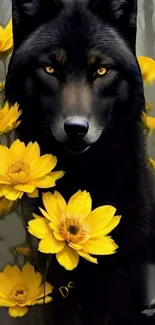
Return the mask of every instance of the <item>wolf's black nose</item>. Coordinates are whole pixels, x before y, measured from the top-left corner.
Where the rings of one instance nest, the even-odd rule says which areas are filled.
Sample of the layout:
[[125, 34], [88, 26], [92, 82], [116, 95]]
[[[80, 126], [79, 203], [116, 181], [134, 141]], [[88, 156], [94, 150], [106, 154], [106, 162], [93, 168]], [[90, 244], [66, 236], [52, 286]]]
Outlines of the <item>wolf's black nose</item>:
[[82, 117], [72, 117], [67, 119], [64, 125], [64, 127], [66, 134], [70, 137], [80, 137], [80, 138], [84, 137], [87, 133], [89, 128], [89, 124], [88, 124], [87, 120]]

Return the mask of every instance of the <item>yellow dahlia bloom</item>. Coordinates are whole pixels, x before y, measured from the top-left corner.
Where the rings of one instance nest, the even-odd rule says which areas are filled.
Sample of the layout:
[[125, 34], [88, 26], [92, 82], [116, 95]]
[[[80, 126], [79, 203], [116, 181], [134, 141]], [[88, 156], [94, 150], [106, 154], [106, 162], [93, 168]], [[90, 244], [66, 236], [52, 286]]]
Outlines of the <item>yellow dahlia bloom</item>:
[[0, 52], [7, 52], [5, 51], [10, 52], [12, 50], [13, 44], [12, 26], [12, 19], [10, 19], [6, 27], [4, 27], [0, 26]]
[[0, 197], [0, 217], [1, 217], [9, 213], [11, 210], [14, 204], [14, 202], [7, 199], [3, 196], [4, 197]]
[[143, 56], [139, 56], [138, 59], [138, 60], [140, 67], [143, 79], [146, 84], [150, 84], [155, 82], [155, 61], [152, 59], [148, 57]]
[[38, 144], [30, 142], [27, 146], [18, 139], [12, 143], [10, 149], [5, 146], [0, 145], [0, 182], [1, 186], [0, 189], [3, 195], [8, 199], [13, 201], [17, 199], [22, 197], [25, 192], [29, 197], [37, 197], [38, 193], [36, 188], [50, 188], [54, 186], [57, 179], [61, 178], [64, 174], [64, 171], [51, 172], [56, 165], [57, 161], [56, 157], [50, 154], [40, 156], [40, 149]]
[[26, 263], [21, 270], [18, 266], [12, 266], [8, 265], [4, 268], [3, 272], [0, 272], [0, 307], [9, 307], [9, 315], [12, 317], [20, 317], [24, 316], [27, 312], [29, 306], [33, 306], [37, 304], [41, 304], [51, 302], [53, 298], [47, 295], [52, 292], [53, 288], [50, 284], [46, 282], [44, 286], [41, 274], [39, 272], [35, 272], [34, 267], [28, 263]]
[[68, 270], [72, 270], [77, 267], [80, 256], [93, 263], [97, 263], [97, 259], [91, 256], [90, 254], [95, 255], [107, 255], [115, 253], [118, 247], [111, 237], [106, 235], [110, 232], [117, 226], [120, 221], [120, 216], [115, 216], [116, 209], [112, 206], [102, 206], [92, 211], [92, 200], [90, 194], [85, 191], [79, 191], [72, 196], [67, 204], [63, 197], [57, 191], [54, 194], [48, 193], [43, 194], [43, 203], [46, 211], [40, 208], [40, 210], [44, 216], [44, 218], [34, 214], [34, 220], [29, 221], [28, 226], [28, 231], [34, 236], [40, 239], [38, 250], [43, 253], [52, 254], [56, 254], [57, 261], [65, 268]]
[[2, 109], [0, 109], [0, 135], [4, 133], [7, 133], [11, 131], [16, 128], [20, 123], [22, 121], [17, 121], [17, 120], [20, 116], [22, 112], [20, 111], [22, 110], [18, 111], [19, 104], [15, 104], [14, 106], [9, 107], [9, 105], [7, 101]]

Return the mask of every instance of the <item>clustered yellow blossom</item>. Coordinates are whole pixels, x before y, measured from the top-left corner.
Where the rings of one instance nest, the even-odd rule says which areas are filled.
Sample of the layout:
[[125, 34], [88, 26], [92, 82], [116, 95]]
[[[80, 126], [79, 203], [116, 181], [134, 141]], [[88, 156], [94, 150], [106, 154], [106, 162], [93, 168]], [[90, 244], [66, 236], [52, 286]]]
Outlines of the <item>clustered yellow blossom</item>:
[[28, 222], [28, 231], [34, 236], [40, 239], [39, 246], [38, 248], [40, 252], [49, 254], [56, 254], [57, 261], [68, 270], [73, 270], [78, 264], [80, 256], [93, 263], [97, 263], [97, 259], [91, 256], [90, 254], [95, 255], [109, 255], [115, 253], [118, 247], [111, 237], [107, 235], [117, 226], [120, 221], [120, 216], [115, 216], [116, 209], [112, 206], [102, 206], [92, 211], [92, 200], [90, 194], [85, 191], [79, 191], [72, 196], [67, 204], [63, 197], [57, 191], [54, 194], [48, 193], [43, 194], [42, 199], [46, 211], [41, 208], [40, 209], [44, 217], [34, 214], [35, 219]]
[[41, 275], [39, 272], [35, 272], [34, 268], [31, 264], [27, 263], [22, 267], [22, 271], [18, 266], [14, 265], [15, 266], [6, 265], [3, 272], [0, 272], [0, 307], [8, 307], [10, 316], [15, 318], [24, 316], [27, 312], [29, 306], [33, 306], [37, 304], [49, 303], [53, 297], [47, 296], [53, 292], [53, 287], [47, 282], [43, 285], [43, 280]]

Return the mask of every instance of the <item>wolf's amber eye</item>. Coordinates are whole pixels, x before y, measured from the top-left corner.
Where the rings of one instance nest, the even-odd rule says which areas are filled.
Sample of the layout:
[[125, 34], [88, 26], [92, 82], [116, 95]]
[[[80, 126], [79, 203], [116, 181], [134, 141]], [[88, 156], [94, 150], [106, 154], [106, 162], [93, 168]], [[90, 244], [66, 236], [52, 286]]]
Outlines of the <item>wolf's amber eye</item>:
[[97, 70], [97, 74], [101, 76], [105, 75], [107, 73], [107, 69], [104, 67], [102, 67]]
[[44, 68], [45, 72], [49, 74], [53, 74], [55, 72], [54, 68], [50, 67], [52, 66], [47, 66], [45, 67]]

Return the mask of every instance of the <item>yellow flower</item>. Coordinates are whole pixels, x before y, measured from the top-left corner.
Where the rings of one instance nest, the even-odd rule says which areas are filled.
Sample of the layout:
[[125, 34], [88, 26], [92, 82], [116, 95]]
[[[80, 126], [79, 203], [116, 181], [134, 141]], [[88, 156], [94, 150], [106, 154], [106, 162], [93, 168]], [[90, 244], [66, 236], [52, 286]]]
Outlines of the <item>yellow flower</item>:
[[57, 179], [61, 178], [64, 174], [64, 171], [51, 172], [56, 165], [57, 161], [56, 157], [50, 154], [40, 156], [40, 149], [38, 144], [30, 142], [26, 147], [24, 143], [17, 139], [12, 144], [9, 150], [6, 146], [0, 145], [0, 182], [1, 186], [0, 190], [5, 197], [13, 201], [17, 199], [22, 197], [25, 192], [29, 197], [38, 197], [38, 192], [37, 188], [49, 188], [54, 186]]
[[9, 213], [11, 210], [14, 204], [14, 202], [7, 199], [3, 196], [4, 197], [0, 197], [0, 217], [1, 217]]
[[33, 306], [37, 304], [41, 304], [51, 302], [53, 298], [47, 295], [52, 292], [53, 288], [50, 284], [46, 282], [44, 286], [42, 283], [42, 277], [39, 272], [35, 272], [34, 267], [30, 264], [26, 262], [21, 271], [18, 266], [12, 266], [8, 265], [4, 268], [3, 272], [0, 272], [0, 307], [9, 307], [9, 315], [12, 317], [21, 317], [25, 315], [28, 310], [28, 306]]
[[139, 56], [138, 59], [138, 60], [140, 67], [143, 79], [146, 84], [150, 84], [155, 82], [155, 61], [152, 59], [148, 57], [143, 56]]
[[14, 105], [9, 108], [9, 105], [7, 101], [2, 109], [0, 109], [0, 135], [4, 133], [7, 133], [18, 127], [17, 126], [20, 124], [21, 121], [17, 121], [17, 120], [20, 116], [22, 112], [18, 110], [19, 105], [17, 104]]
[[40, 208], [40, 210], [44, 216], [44, 218], [34, 214], [34, 220], [29, 221], [28, 226], [29, 224], [28, 230], [32, 235], [40, 239], [38, 250], [43, 253], [52, 254], [56, 254], [57, 261], [65, 268], [68, 270], [72, 270], [77, 267], [80, 256], [89, 261], [97, 264], [97, 259], [91, 256], [90, 254], [95, 255], [107, 255], [115, 253], [118, 247], [111, 237], [106, 235], [110, 232], [117, 226], [120, 221], [120, 216], [114, 216], [116, 209], [112, 206], [102, 206], [92, 211], [92, 200], [90, 194], [85, 191], [78, 191], [69, 200], [68, 205], [60, 193], [56, 192], [54, 194], [48, 193], [43, 194], [43, 201], [46, 211]]
[[12, 50], [13, 44], [12, 26], [12, 20], [11, 18], [9, 22], [8, 22], [7, 26], [3, 28], [4, 27], [0, 26], [0, 52], [7, 52], [5, 51], [10, 52]]

